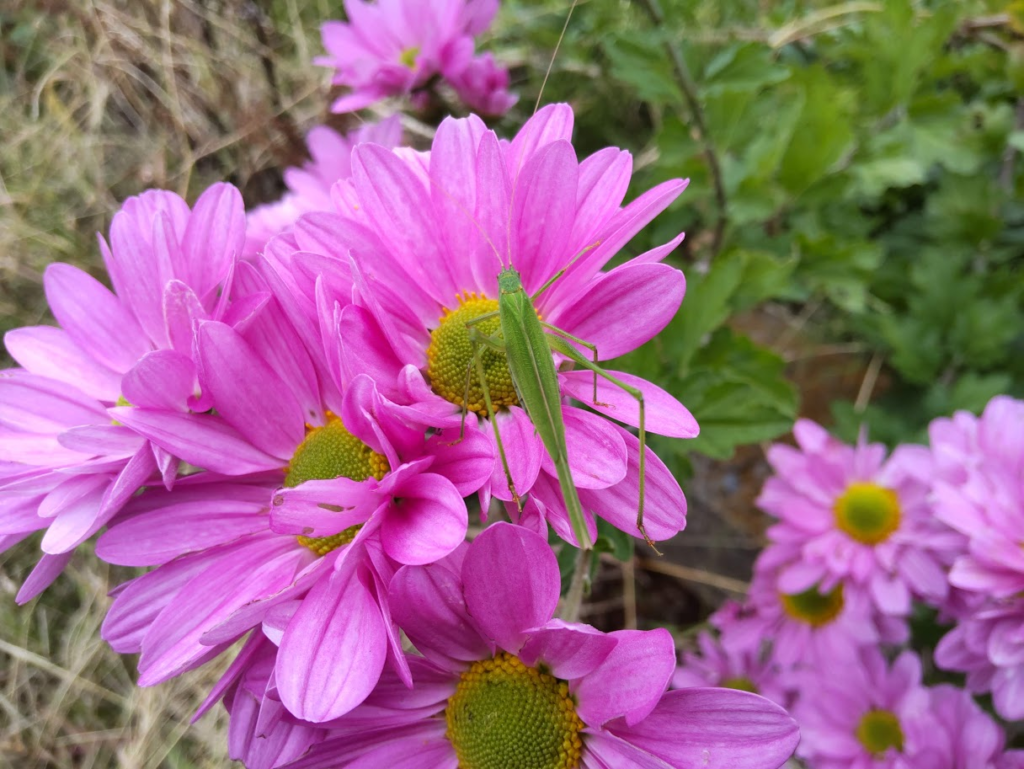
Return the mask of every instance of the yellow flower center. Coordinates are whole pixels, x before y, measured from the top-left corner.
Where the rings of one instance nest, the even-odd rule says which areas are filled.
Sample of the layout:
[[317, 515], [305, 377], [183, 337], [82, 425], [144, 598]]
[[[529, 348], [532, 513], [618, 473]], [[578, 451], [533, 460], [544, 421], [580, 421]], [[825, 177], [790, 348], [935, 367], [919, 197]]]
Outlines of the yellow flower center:
[[[445, 309], [438, 328], [433, 331], [427, 351], [427, 374], [434, 392], [459, 407], [467, 404], [468, 410], [484, 417], [488, 416], [483, 389], [474, 360], [474, 350], [470, 340], [470, 328], [486, 338], [500, 332], [500, 320], [497, 314], [498, 302], [471, 292], [458, 295], [459, 306], [454, 310]], [[492, 406], [495, 410], [519, 403], [509, 370], [506, 355], [502, 352], [481, 346], [479, 350]], [[490, 314], [494, 315], [468, 327], [467, 322]]]
[[449, 698], [446, 710], [447, 736], [456, 753], [459, 769], [576, 769], [580, 764], [583, 747], [581, 735], [584, 725], [577, 714], [567, 683], [535, 668], [527, 667], [514, 655], [502, 652], [492, 659], [475, 662], [461, 676], [455, 693]]
[[901, 516], [899, 501], [895, 491], [873, 483], [861, 482], [852, 482], [835, 502], [834, 511], [838, 528], [857, 541], [869, 545], [875, 545], [885, 540], [899, 527]]
[[[290, 488], [295, 487], [306, 481], [317, 479], [326, 480], [342, 477], [361, 482], [371, 476], [380, 481], [390, 469], [387, 458], [376, 452], [347, 430], [336, 416], [329, 414], [325, 426], [308, 428], [306, 437], [297, 449], [288, 466], [284, 485]], [[353, 526], [337, 534], [316, 538], [297, 536], [298, 542], [320, 556], [351, 542], [360, 527]]]
[[816, 627], [820, 627], [831, 623], [841, 612], [844, 606], [843, 587], [840, 583], [830, 592], [823, 594], [818, 591], [817, 587], [813, 587], [803, 592], [796, 594], [781, 594], [781, 602], [786, 613], [794, 619]]
[[898, 717], [889, 710], [872, 709], [863, 716], [858, 724], [856, 731], [856, 737], [866, 750], [876, 757], [882, 757], [890, 747], [900, 752], [904, 750], [904, 737]]
[[403, 50], [398, 57], [401, 64], [411, 69], [415, 69], [416, 59], [420, 51], [420, 47], [414, 46]]
[[738, 676], [722, 680], [719, 685], [722, 688], [726, 688], [754, 693], [758, 693], [757, 687], [748, 677], [742, 676]]

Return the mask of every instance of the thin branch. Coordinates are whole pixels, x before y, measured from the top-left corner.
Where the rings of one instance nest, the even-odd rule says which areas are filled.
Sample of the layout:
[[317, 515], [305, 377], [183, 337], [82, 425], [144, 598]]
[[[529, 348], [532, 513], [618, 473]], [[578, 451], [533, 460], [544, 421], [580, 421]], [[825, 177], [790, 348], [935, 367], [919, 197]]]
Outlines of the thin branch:
[[861, 413], [866, 409], [874, 390], [880, 371], [883, 361], [882, 356], [876, 353], [871, 359], [860, 387], [854, 405], [854, 412]]
[[[708, 131], [704, 114], [695, 84], [678, 45], [668, 39], [665, 43], [665, 48], [670, 58], [675, 77], [682, 91], [703, 147], [703, 152], [710, 171], [715, 192], [716, 205], [718, 210], [711, 247], [712, 259], [720, 251], [723, 241], [727, 215], [727, 201], [721, 167], [712, 139]], [[665, 26], [665, 17], [657, 0], [636, 0], [645, 10], [656, 28]]]
[[637, 565], [647, 571], [659, 573], [674, 577], [683, 581], [696, 582], [739, 594], [745, 594], [750, 586], [743, 581], [703, 570], [684, 566], [660, 560], [640, 558]]

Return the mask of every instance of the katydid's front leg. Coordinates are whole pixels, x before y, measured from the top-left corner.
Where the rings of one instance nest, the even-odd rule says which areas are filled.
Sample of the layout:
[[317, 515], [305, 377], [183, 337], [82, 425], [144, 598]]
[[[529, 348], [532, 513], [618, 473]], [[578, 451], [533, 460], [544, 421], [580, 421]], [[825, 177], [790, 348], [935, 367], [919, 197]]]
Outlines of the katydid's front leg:
[[[547, 339], [552, 349], [595, 373], [595, 405], [607, 405], [598, 403], [596, 397], [596, 376], [600, 376], [612, 383], [637, 400], [638, 404], [639, 447], [639, 495], [637, 519], [636, 523], [638, 530], [646, 542], [657, 554], [661, 555], [654, 543], [647, 534], [643, 522], [645, 494], [646, 458], [645, 404], [642, 391], [610, 375], [594, 362], [590, 361], [570, 344], [558, 336], [548, 335]], [[573, 338], [564, 332], [557, 330], [563, 336]]]
[[[467, 324], [472, 354], [471, 365], [475, 365], [482, 391], [488, 416], [492, 422], [497, 446], [510, 493], [521, 516], [523, 509], [522, 502], [514, 487], [514, 482], [500, 436], [496, 412], [492, 405], [487, 378], [482, 359], [483, 352], [488, 348], [504, 353], [500, 338], [494, 337], [487, 337]], [[469, 380], [467, 377], [467, 386], [463, 406], [463, 427], [468, 407]]]

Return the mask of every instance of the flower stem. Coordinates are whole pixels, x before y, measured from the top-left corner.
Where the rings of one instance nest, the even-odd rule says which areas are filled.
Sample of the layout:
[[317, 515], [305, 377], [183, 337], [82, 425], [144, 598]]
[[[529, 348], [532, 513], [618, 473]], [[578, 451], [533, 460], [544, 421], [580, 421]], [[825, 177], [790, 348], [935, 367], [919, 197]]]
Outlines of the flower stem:
[[562, 604], [559, 614], [560, 619], [567, 622], [577, 622], [579, 617], [585, 590], [589, 583], [592, 549], [579, 549], [571, 582]]

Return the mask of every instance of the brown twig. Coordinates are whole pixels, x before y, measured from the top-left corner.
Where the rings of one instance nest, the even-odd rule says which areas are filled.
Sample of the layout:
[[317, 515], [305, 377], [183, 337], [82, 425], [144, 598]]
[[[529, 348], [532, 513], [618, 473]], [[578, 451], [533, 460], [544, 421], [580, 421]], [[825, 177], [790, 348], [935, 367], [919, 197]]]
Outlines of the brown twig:
[[[682, 91], [702, 145], [705, 158], [709, 168], [715, 193], [717, 216], [710, 248], [712, 258], [717, 255], [721, 248], [727, 221], [727, 199], [721, 167], [713, 142], [709, 133], [697, 89], [678, 45], [669, 39], [664, 44], [670, 58], [674, 75]], [[656, 28], [664, 27], [665, 17], [657, 0], [636, 0], [645, 10]]]
[[664, 574], [685, 581], [696, 582], [739, 594], [745, 594], [750, 586], [743, 581], [703, 570], [684, 566], [660, 560], [641, 558], [637, 562], [638, 566], [648, 571]]

